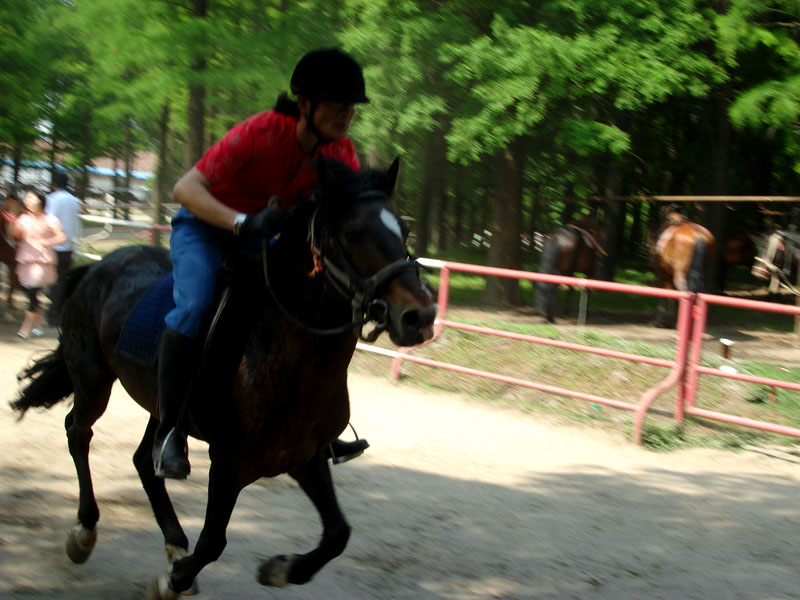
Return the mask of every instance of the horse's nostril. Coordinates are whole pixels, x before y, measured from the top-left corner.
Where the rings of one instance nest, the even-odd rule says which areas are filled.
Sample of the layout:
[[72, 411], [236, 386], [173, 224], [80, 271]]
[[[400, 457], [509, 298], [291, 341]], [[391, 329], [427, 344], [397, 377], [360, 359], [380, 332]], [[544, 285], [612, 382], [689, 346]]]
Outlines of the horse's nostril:
[[412, 309], [404, 312], [401, 318], [401, 321], [404, 327], [421, 329], [429, 325], [433, 322], [435, 313], [430, 309]]

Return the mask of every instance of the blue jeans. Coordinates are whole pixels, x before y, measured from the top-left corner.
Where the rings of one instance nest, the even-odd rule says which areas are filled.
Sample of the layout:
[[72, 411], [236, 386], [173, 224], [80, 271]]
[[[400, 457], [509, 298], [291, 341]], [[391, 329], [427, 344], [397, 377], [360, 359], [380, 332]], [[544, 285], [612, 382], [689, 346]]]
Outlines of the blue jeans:
[[189, 338], [196, 339], [215, 302], [217, 276], [225, 256], [233, 252], [245, 250], [251, 244], [246, 244], [233, 233], [200, 220], [184, 208], [181, 208], [172, 220], [172, 230], [170, 244], [170, 253], [173, 264], [174, 287], [173, 295], [176, 306], [165, 317], [165, 322], [168, 327]]

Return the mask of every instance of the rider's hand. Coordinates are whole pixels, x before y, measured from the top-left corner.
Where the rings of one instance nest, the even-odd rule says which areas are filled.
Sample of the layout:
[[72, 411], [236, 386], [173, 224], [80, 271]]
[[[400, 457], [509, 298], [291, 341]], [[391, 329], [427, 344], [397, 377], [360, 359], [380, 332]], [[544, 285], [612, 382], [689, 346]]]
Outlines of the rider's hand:
[[238, 235], [243, 238], [253, 238], [259, 236], [263, 236], [269, 239], [278, 233], [286, 220], [286, 216], [285, 211], [268, 208], [255, 215], [246, 217], [239, 227], [238, 231]]

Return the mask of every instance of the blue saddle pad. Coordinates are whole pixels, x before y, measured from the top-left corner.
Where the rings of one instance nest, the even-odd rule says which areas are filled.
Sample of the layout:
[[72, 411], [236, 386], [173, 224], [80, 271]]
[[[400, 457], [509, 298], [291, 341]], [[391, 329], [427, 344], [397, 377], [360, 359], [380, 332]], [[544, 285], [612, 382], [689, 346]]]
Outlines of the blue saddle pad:
[[154, 363], [157, 357], [161, 336], [165, 327], [164, 318], [168, 312], [175, 307], [173, 295], [173, 276], [171, 272], [155, 282], [138, 302], [128, 316], [116, 345], [116, 352], [129, 358], [148, 364]]

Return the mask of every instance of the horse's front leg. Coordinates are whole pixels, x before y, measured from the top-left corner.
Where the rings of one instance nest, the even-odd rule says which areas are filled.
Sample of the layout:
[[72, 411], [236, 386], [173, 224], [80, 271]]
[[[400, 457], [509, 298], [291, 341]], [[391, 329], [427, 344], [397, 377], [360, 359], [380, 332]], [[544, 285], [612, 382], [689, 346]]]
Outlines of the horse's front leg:
[[213, 452], [208, 485], [208, 500], [204, 525], [192, 554], [173, 563], [169, 576], [162, 577], [153, 583], [148, 591], [148, 599], [173, 600], [178, 597], [179, 593], [190, 589], [197, 575], [208, 564], [218, 559], [227, 544], [226, 531], [238, 496], [242, 488], [236, 467], [227, 462], [215, 461]]
[[301, 584], [308, 582], [323, 566], [343, 552], [350, 535], [350, 528], [344, 517], [337, 502], [328, 463], [323, 452], [319, 452], [311, 461], [302, 468], [289, 473], [300, 485], [319, 512], [323, 526], [323, 536], [317, 548], [305, 554], [288, 556], [282, 555], [276, 556], [263, 563], [259, 570], [258, 580], [263, 585], [284, 586], [290, 583]]
[[[182, 528], [166, 489], [164, 478], [156, 477], [152, 457], [152, 450], [155, 432], [158, 422], [151, 416], [142, 440], [134, 455], [133, 461], [151, 505], [156, 520], [163, 534], [168, 564], [171, 568], [173, 563], [188, 555], [188, 540]], [[186, 594], [196, 593], [197, 588], [194, 584]]]

